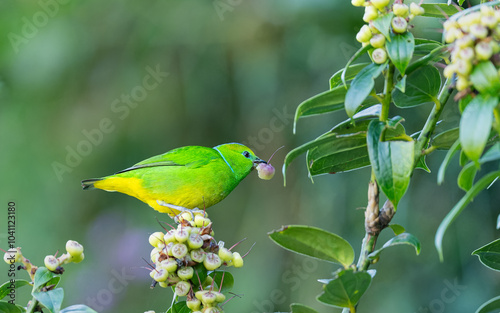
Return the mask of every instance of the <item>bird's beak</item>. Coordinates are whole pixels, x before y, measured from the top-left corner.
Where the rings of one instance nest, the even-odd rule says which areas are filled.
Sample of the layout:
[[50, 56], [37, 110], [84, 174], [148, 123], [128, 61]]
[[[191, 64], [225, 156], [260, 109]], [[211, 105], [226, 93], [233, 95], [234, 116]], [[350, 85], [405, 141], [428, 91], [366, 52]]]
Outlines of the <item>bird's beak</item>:
[[267, 164], [267, 162], [259, 158], [256, 158], [253, 162], [253, 166], [256, 167], [257, 167], [258, 164], [262, 163]]

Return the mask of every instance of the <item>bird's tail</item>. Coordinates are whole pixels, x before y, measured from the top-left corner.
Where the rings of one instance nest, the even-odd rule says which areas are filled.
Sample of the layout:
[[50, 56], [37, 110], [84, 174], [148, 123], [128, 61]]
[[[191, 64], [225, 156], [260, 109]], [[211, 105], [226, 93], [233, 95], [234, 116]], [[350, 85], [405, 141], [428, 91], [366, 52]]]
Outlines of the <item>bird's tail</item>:
[[90, 190], [95, 189], [94, 184], [95, 182], [103, 180], [100, 178], [98, 179], [89, 179], [81, 181], [83, 190]]

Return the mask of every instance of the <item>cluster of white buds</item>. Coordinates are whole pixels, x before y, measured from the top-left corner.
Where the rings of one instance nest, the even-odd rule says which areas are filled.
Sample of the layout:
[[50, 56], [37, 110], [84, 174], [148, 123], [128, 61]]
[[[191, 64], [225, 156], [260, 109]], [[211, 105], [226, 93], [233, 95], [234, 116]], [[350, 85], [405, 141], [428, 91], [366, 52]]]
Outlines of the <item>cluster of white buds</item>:
[[500, 10], [495, 10], [492, 6], [481, 5], [479, 10], [462, 16], [456, 20], [449, 20], [444, 23], [444, 38], [447, 43], [451, 43], [451, 63], [444, 69], [444, 77], [451, 78], [457, 74], [456, 87], [457, 91], [469, 90], [472, 86], [470, 79], [470, 75], [478, 63], [485, 61], [491, 61], [496, 67], [500, 76], [500, 14]]
[[84, 259], [83, 246], [77, 242], [72, 240], [68, 240], [66, 244], [66, 250], [67, 252], [63, 254], [59, 257], [52, 255], [47, 255], [44, 260], [44, 264], [46, 268], [50, 271], [60, 274], [64, 271], [61, 266], [72, 262], [75, 263], [79, 263]]
[[356, 36], [356, 40], [360, 42], [364, 46], [370, 44], [374, 49], [372, 52], [372, 59], [375, 63], [380, 64], [384, 63], [387, 59], [387, 52], [385, 47], [386, 39], [384, 35], [374, 26], [373, 21], [378, 18], [392, 12], [394, 15], [391, 22], [391, 28], [394, 33], [401, 34], [408, 32], [408, 23], [414, 18], [425, 13], [424, 9], [418, 3], [411, 3], [410, 6], [404, 4], [402, 0], [395, 0], [391, 6], [391, 0], [374, 0], [370, 1], [364, 0], [351, 0], [352, 5], [359, 7], [365, 7], [365, 11], [363, 19], [367, 24], [363, 25]]
[[[237, 252], [231, 252], [232, 247], [228, 249], [224, 247], [224, 242], [216, 242], [212, 228], [212, 223], [205, 212], [198, 212], [193, 214], [186, 212], [178, 215], [179, 226], [166, 232], [156, 232], [150, 235], [149, 242], [153, 247], [150, 258], [154, 266], [149, 275], [155, 280], [154, 285], [158, 284], [165, 288], [170, 286], [174, 287], [176, 296], [187, 296], [187, 305], [192, 311], [208, 313], [222, 312], [219, 304], [225, 300], [225, 296], [221, 293], [213, 290], [213, 280], [209, 275], [203, 282], [199, 281], [195, 268], [200, 263], [208, 271], [218, 270], [222, 266], [233, 266], [238, 268], [243, 266], [243, 257]], [[195, 284], [197, 280], [201, 285]]]

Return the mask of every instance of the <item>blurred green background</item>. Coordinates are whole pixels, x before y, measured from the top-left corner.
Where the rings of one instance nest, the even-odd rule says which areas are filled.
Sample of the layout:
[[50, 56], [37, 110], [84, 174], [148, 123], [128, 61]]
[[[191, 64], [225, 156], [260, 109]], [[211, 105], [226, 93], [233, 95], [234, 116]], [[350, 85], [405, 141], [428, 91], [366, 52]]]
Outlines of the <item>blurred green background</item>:
[[[228, 142], [248, 143], [261, 158], [267, 159], [277, 147], [286, 146], [272, 159], [278, 173], [272, 181], [261, 181], [254, 172], [225, 200], [208, 211], [215, 224], [216, 238], [231, 244], [248, 237], [238, 250], [244, 252], [256, 242], [242, 269], [231, 269], [236, 281], [234, 292], [241, 296], [228, 302], [225, 312], [264, 312], [287, 311], [290, 303], [302, 302], [324, 312], [341, 311], [321, 306], [315, 299], [322, 286], [315, 279], [329, 278], [336, 266], [295, 255], [271, 243], [266, 233], [287, 224], [304, 224], [318, 226], [345, 237], [358, 252], [364, 232], [363, 218], [369, 170], [317, 177], [312, 184], [306, 173], [303, 158], [294, 162], [288, 171], [286, 188], [279, 172], [286, 152], [348, 118], [344, 112], [300, 120], [296, 135], [292, 134], [292, 114], [300, 102], [328, 88], [328, 78], [343, 66], [359, 45], [353, 37], [362, 24], [362, 9], [352, 7], [347, 0], [205, 1], [25, 1], [1, 1], [0, 6], [0, 168], [1, 178], [0, 247], [7, 248], [7, 203], [14, 200], [17, 208], [16, 243], [35, 264], [42, 264], [44, 256], [62, 249], [69, 238], [85, 245], [85, 262], [67, 265], [62, 284], [65, 289], [65, 306], [84, 302], [100, 312], [164, 312], [171, 300], [171, 291], [159, 288], [149, 289], [150, 279], [142, 258], [149, 258], [148, 234], [161, 229], [155, 219], [169, 220], [133, 197], [100, 191], [82, 192], [80, 180], [111, 174], [148, 157], [185, 145], [213, 146]], [[471, 312], [500, 291], [499, 274], [485, 268], [469, 253], [499, 236], [494, 227], [500, 199], [498, 184], [481, 194], [452, 226], [445, 238], [445, 263], [439, 263], [433, 242], [438, 223], [463, 194], [454, 183], [459, 169], [456, 158], [442, 186], [436, 186], [436, 171], [445, 154], [437, 152], [428, 159], [432, 173], [416, 172], [394, 220], [422, 240], [422, 253], [418, 257], [409, 246], [386, 250], [376, 268], [378, 274], [360, 304], [360, 312]], [[421, 128], [431, 106], [391, 112], [405, 116], [408, 134]], [[415, 36], [440, 39], [438, 21], [420, 18]], [[442, 129], [458, 123], [456, 106], [450, 104], [443, 115]], [[18, 303], [26, 303], [28, 290], [18, 291]], [[0, 281], [7, 281], [7, 265], [0, 266]], [[380, 245], [391, 236], [387, 230], [381, 237]], [[23, 272], [17, 278], [28, 278]]]

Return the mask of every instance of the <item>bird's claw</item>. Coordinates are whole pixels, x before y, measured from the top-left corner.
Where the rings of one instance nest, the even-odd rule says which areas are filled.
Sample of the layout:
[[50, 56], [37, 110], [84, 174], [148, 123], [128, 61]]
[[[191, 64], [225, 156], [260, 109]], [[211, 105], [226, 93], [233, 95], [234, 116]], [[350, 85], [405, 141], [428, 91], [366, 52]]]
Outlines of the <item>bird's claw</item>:
[[197, 213], [202, 213], [205, 211], [198, 209], [200, 208], [189, 209], [184, 207], [171, 204], [165, 202], [161, 200], [157, 200], [157, 203], [162, 206], [172, 209], [172, 213], [174, 213], [173, 209], [181, 212], [174, 216], [174, 221], [179, 224], [179, 216], [185, 212], [187, 212], [191, 214], [192, 220], [194, 220], [194, 214]]

